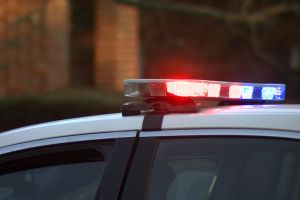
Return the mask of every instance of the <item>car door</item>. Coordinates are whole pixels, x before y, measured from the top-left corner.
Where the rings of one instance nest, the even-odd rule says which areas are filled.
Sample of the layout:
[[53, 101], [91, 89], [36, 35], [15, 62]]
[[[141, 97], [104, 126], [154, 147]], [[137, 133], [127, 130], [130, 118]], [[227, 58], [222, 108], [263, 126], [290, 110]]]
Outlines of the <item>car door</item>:
[[116, 200], [120, 190], [136, 135], [135, 131], [129, 132], [114, 132], [108, 133], [86, 134], [39, 140], [0, 148], [0, 200], [54, 200], [90, 200], [99, 199]]
[[155, 131], [141, 132], [138, 146], [127, 178], [122, 197], [123, 200], [254, 200], [277, 200], [281, 199], [290, 200], [300, 199], [300, 132], [295, 132], [268, 130], [226, 129], [203, 129], [201, 130], [189, 130]]

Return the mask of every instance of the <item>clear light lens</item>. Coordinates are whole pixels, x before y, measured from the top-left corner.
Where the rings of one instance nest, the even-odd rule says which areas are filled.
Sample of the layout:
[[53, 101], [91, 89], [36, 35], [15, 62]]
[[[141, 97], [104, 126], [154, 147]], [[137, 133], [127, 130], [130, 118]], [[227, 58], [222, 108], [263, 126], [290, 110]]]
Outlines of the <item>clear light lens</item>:
[[167, 90], [168, 93], [173, 94], [177, 96], [188, 97], [192, 97], [203, 96], [207, 95], [208, 91], [208, 85], [207, 83], [203, 83], [184, 81], [173, 81], [171, 82], [166, 82]]
[[246, 83], [236, 83], [216, 81], [196, 80], [185, 80], [163, 79], [133, 79], [131, 80], [125, 80], [125, 96], [134, 97], [140, 97], [144, 98], [151, 97], [156, 97], [177, 96], [181, 97], [204, 98], [234, 99], [249, 100], [272, 100], [277, 101], [284, 100], [285, 94], [285, 84], [268, 84]]
[[237, 99], [241, 98], [243, 89], [243, 87], [239, 85], [231, 85], [229, 88], [229, 98]]
[[245, 99], [252, 99], [253, 95], [254, 87], [252, 86], [243, 86], [242, 93], [242, 98]]
[[282, 95], [282, 91], [283, 92], [281, 88], [279, 87], [263, 87], [262, 90], [261, 94], [261, 98], [267, 100], [272, 100], [277, 97]]
[[219, 97], [220, 95], [220, 91], [221, 87], [220, 84], [208, 84], [208, 95], [206, 96], [211, 97]]

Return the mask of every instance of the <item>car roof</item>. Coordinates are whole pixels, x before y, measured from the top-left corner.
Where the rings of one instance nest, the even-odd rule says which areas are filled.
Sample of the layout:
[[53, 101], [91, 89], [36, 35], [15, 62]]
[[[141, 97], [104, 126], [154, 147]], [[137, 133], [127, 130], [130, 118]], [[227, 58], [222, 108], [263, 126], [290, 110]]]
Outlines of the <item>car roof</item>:
[[[169, 114], [164, 116], [162, 126], [162, 130], [186, 129], [205, 128], [226, 128], [267, 129], [296, 131], [300, 131], [300, 105], [246, 105], [242, 106], [228, 106], [204, 109], [197, 113], [187, 114]], [[51, 138], [74, 135], [78, 135], [86, 133], [93, 133], [123, 131], [142, 130], [144, 115], [130, 116], [123, 117], [120, 113], [116, 114], [110, 114], [86, 117], [57, 121], [29, 126], [1, 133], [0, 136], [0, 147], [37, 140]]]
[[143, 116], [122, 117], [122, 113], [118, 113], [114, 114], [109, 114], [78, 118], [56, 121], [29, 126], [8, 131], [0, 133], [0, 147], [31, 141], [50, 138], [60, 137], [74, 135], [78, 135], [86, 133], [94, 133], [123, 131], [138, 130], [142, 127], [143, 120]]
[[213, 108], [204, 110], [196, 114], [182, 115], [172, 115], [165, 117], [163, 122], [162, 129], [180, 129], [207, 128], [231, 128], [264, 129], [282, 130], [295, 131], [300, 131], [300, 105], [246, 105], [242, 106], [230, 106]]

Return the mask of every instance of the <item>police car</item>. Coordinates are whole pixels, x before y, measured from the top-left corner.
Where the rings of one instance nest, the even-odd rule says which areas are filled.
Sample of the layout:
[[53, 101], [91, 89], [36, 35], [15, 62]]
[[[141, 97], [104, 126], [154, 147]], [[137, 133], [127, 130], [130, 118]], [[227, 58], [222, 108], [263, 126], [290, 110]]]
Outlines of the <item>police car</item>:
[[125, 94], [130, 102], [123, 104], [122, 113], [72, 119], [41, 124], [0, 133], [0, 200], [92, 200], [96, 199], [111, 200], [253, 200], [300, 200], [300, 105], [290, 105], [276, 104], [284, 99], [285, 86], [281, 84], [261, 84], [239, 83], [193, 80], [142, 80], [125, 80]]

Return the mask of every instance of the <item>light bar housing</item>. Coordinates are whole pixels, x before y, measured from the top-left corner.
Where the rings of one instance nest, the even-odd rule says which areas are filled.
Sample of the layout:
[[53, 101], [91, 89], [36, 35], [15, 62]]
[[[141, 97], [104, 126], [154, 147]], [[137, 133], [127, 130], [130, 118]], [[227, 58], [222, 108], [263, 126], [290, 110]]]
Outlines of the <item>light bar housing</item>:
[[263, 100], [270, 101], [283, 101], [285, 97], [285, 84], [272, 84], [250, 83], [233, 82], [213, 81], [204, 80], [182, 79], [129, 79], [124, 81], [125, 91], [125, 96], [130, 97], [150, 98], [153, 97], [189, 97], [193, 99], [206, 99], [235, 100], [255, 100], [259, 101]]

